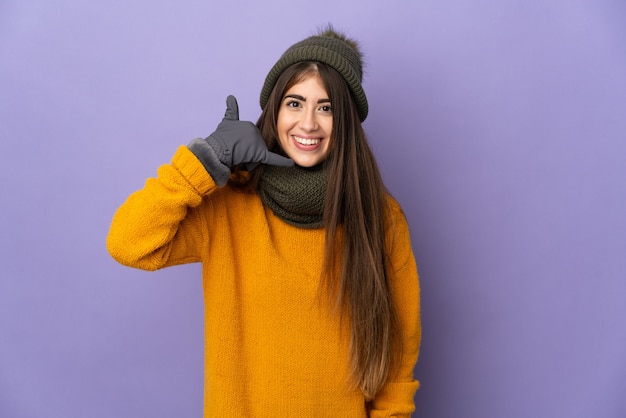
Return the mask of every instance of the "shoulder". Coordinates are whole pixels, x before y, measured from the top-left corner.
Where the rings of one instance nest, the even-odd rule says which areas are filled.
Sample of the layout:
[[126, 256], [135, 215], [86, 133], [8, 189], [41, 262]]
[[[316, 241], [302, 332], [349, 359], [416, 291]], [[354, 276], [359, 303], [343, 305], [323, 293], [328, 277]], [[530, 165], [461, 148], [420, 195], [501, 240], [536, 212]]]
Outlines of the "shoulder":
[[404, 212], [397, 200], [390, 195], [386, 195], [385, 237], [387, 246], [387, 251], [391, 254], [402, 255], [399, 257], [405, 259], [411, 251], [411, 237], [408, 223]]
[[385, 207], [386, 217], [386, 222], [389, 223], [394, 224], [398, 222], [406, 223], [406, 217], [404, 211], [399, 203], [394, 197], [387, 193], [386, 198], [386, 203]]
[[398, 202], [391, 194], [387, 193], [385, 197], [386, 197], [386, 200], [388, 208], [392, 210], [395, 213], [401, 213], [402, 209], [399, 203]]

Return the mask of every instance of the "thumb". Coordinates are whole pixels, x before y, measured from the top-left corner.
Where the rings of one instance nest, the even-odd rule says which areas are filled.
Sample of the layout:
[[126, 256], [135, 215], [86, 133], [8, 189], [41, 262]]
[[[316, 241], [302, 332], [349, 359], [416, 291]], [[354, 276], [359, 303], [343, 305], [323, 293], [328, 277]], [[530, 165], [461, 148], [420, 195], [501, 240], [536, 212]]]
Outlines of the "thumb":
[[263, 163], [271, 165], [287, 167], [291, 167], [295, 164], [293, 160], [290, 159], [269, 151], [268, 150], [264, 159]]
[[238, 121], [239, 119], [239, 113], [237, 101], [233, 95], [229, 95], [226, 100], [226, 106], [227, 104], [225, 115], [223, 120]]

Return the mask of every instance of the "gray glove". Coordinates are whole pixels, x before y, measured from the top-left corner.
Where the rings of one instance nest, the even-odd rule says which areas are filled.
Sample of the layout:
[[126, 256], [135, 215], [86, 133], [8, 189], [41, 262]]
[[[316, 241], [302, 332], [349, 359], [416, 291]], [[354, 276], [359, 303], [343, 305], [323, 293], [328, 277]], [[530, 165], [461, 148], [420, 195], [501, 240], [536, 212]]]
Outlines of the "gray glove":
[[189, 143], [188, 147], [201, 162], [218, 186], [222, 186], [227, 182], [231, 168], [239, 164], [245, 164], [249, 171], [261, 163], [282, 166], [293, 166], [294, 162], [290, 159], [271, 152], [267, 148], [259, 130], [251, 121], [239, 121], [239, 114], [237, 102], [235, 96], [229, 95], [226, 101], [227, 106], [224, 118], [215, 131], [207, 139], [197, 138]]

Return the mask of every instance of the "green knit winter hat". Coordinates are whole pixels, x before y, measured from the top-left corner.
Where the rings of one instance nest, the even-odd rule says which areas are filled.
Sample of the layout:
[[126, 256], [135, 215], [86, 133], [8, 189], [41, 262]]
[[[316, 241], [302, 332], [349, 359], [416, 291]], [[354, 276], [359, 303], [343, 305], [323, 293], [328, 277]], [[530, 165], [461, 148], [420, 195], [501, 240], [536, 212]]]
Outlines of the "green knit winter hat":
[[271, 70], [267, 76], [260, 97], [260, 106], [264, 109], [276, 82], [283, 71], [293, 64], [304, 61], [315, 61], [323, 63], [333, 68], [342, 76], [350, 90], [356, 104], [360, 120], [364, 121], [368, 114], [368, 104], [366, 96], [361, 84], [363, 72], [362, 55], [356, 42], [336, 32], [330, 27], [318, 35], [309, 37], [288, 48]]

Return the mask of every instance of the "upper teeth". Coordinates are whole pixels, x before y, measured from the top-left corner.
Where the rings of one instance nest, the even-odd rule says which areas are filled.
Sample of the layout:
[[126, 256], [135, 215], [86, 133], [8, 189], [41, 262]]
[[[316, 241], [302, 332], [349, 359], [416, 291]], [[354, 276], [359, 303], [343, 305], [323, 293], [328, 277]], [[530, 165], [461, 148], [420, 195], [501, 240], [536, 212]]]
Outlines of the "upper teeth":
[[320, 139], [310, 139], [294, 136], [295, 140], [299, 143], [303, 145], [314, 145], [319, 143], [320, 141]]

